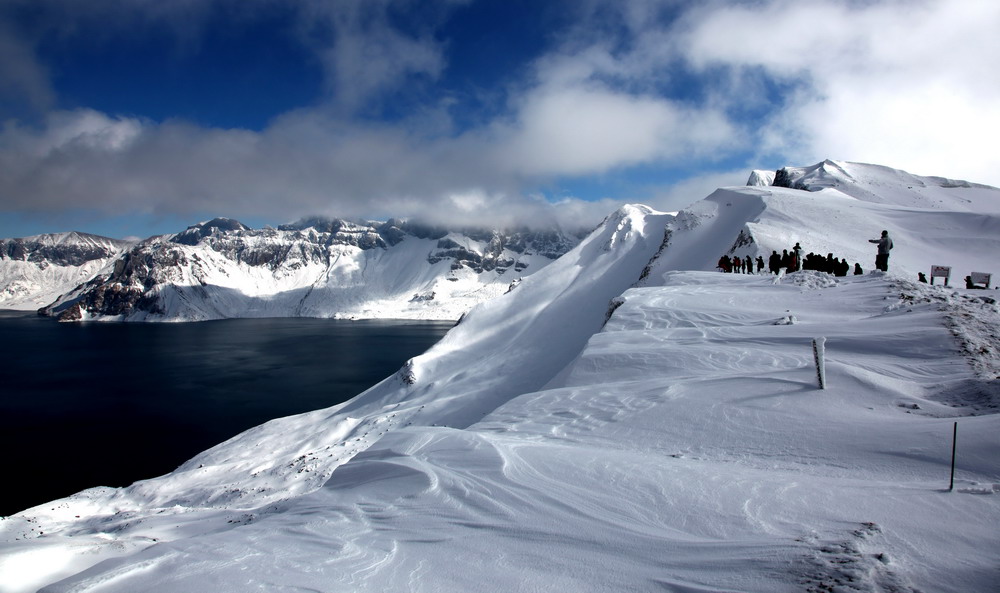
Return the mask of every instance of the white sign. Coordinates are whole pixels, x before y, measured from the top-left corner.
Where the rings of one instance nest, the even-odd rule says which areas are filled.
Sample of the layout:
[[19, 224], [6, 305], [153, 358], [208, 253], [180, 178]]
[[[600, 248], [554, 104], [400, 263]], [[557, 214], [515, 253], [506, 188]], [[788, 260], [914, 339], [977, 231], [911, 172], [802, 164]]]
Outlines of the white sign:
[[971, 272], [970, 274], [971, 284], [984, 284], [988, 288], [991, 282], [991, 273]]
[[931, 273], [930, 277], [933, 278], [937, 277], [950, 278], [951, 267], [947, 266], [943, 266], [931, 265]]

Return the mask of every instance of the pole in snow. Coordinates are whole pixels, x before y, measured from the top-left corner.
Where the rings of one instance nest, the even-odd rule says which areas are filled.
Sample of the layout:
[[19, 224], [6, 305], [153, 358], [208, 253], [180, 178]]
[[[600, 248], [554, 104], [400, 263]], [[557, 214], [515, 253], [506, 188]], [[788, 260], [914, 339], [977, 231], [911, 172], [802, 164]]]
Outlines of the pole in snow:
[[825, 337], [821, 337], [812, 339], [813, 349], [818, 381], [820, 389], [825, 389], [826, 385], [824, 356], [825, 352]]
[[949, 488], [949, 492], [953, 491], [954, 484], [955, 462], [956, 455], [957, 433], [957, 420], [953, 426], [953, 443], [951, 465], [951, 476]]

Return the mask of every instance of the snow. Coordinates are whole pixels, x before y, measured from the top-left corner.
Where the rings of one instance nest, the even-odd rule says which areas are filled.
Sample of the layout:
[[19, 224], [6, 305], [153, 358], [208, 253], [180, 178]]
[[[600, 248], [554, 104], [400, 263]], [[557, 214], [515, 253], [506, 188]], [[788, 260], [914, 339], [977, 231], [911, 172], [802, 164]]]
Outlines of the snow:
[[[310, 317], [456, 320], [477, 304], [503, 294], [519, 276], [532, 274], [549, 264], [553, 259], [537, 253], [534, 245], [520, 253], [504, 246], [498, 253], [505, 266], [475, 268], [457, 263], [452, 256], [435, 257], [441, 251], [439, 241], [409, 235], [392, 245], [361, 248], [342, 236], [370, 232], [372, 227], [341, 228], [335, 235], [314, 229], [251, 231], [230, 220], [229, 225], [241, 227], [229, 234], [219, 231], [202, 237], [198, 225], [181, 234], [147, 239], [131, 252], [104, 268], [88, 268], [90, 277], [80, 271], [74, 283], [50, 289], [36, 283], [32, 302], [47, 304], [55, 315], [96, 291], [128, 292], [143, 297], [147, 305], [112, 314], [90, 309], [88, 318], [107, 321], [197, 321], [228, 318], [305, 316]], [[496, 252], [479, 253], [485, 244], [453, 232], [445, 238], [468, 249], [476, 256], [487, 257]], [[12, 262], [0, 261], [0, 283], [12, 273]], [[104, 273], [93, 282], [81, 283], [94, 277], [94, 269]], [[570, 245], [577, 239], [564, 237]]]
[[[69, 232], [28, 237], [18, 240], [26, 249], [22, 257], [14, 257], [4, 249], [11, 241], [0, 241], [0, 308], [26, 311], [35, 310], [50, 304], [60, 296], [103, 271], [117, 257], [127, 249], [130, 243], [81, 233]], [[90, 258], [82, 257], [72, 262], [52, 262], [47, 259], [38, 257], [35, 251], [56, 250], [60, 248], [92, 252]]]
[[[998, 189], [937, 183], [868, 165], [825, 166], [824, 188], [816, 191], [771, 187], [726, 188], [674, 216], [633, 205], [617, 211], [575, 249], [505, 294], [476, 307], [436, 346], [357, 398], [329, 409], [271, 421], [202, 453], [170, 474], [121, 489], [97, 488], [19, 513], [0, 522], [0, 591], [61, 591], [311, 590], [322, 591], [994, 591], [1000, 575], [1000, 402], [997, 292], [914, 283], [925, 257], [990, 272], [990, 256], [968, 250], [995, 246]], [[765, 253], [794, 243], [874, 259], [865, 238], [884, 224], [897, 239], [889, 271], [838, 278], [810, 270], [777, 276], [722, 274], [712, 270], [721, 252]], [[811, 343], [825, 337], [826, 390], [818, 387]], [[955, 489], [948, 491], [953, 422], [959, 422]], [[904, 189], [914, 178], [926, 184], [915, 197]], [[737, 239], [749, 229], [752, 243]]]
[[748, 186], [768, 186], [773, 185], [775, 175], [775, 171], [763, 170], [753, 170], [746, 184]]

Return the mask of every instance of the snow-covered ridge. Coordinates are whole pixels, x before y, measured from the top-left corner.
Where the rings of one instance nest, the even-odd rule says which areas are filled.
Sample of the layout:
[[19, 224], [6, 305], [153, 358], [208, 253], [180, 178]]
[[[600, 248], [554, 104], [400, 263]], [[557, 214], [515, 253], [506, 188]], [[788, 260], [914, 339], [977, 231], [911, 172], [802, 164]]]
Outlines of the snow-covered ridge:
[[517, 276], [532, 274], [575, 245], [579, 237], [556, 230], [446, 229], [397, 220], [378, 223], [363, 223], [340, 220], [310, 219], [277, 228], [252, 229], [235, 220], [218, 218], [192, 226], [178, 234], [149, 238], [121, 254], [106, 270], [67, 292], [43, 310], [64, 320], [101, 319], [132, 321], [181, 321], [241, 317], [311, 316], [316, 317], [457, 319], [475, 304], [504, 293]]
[[961, 180], [914, 175], [907, 172], [879, 165], [827, 160], [808, 167], [785, 167], [775, 172], [771, 185], [814, 192], [829, 189], [834, 189], [846, 195], [865, 201], [907, 207], [918, 207], [942, 210], [963, 210], [1000, 212], [1000, 205], [996, 199], [997, 188]]
[[34, 310], [49, 304], [61, 295], [93, 277], [112, 260], [120, 255], [130, 246], [129, 242], [77, 232], [68, 232], [10, 239], [0, 239], [0, 308], [24, 310]]
[[664, 245], [646, 274], [660, 274], [673, 270], [714, 270], [721, 254], [767, 259], [773, 250], [779, 253], [800, 241], [805, 253], [832, 254], [872, 270], [876, 249], [867, 240], [879, 237], [882, 230], [889, 230], [895, 244], [890, 260], [891, 271], [915, 280], [919, 271], [928, 274], [932, 265], [952, 266], [954, 283], [971, 272], [999, 273], [995, 255], [1000, 252], [1000, 189], [938, 177], [922, 177], [881, 166], [828, 160], [809, 167], [786, 167], [774, 173], [773, 185], [765, 185], [768, 176], [759, 171], [750, 177], [749, 186], [722, 188], [681, 212], [666, 228]]
[[[509, 291], [472, 309], [436, 346], [360, 396], [332, 408], [271, 421], [200, 454], [170, 474], [121, 489], [95, 489], [0, 520], [0, 568], [10, 591], [167, 592], [232, 588], [234, 583], [324, 591], [619, 590], [986, 592], [995, 589], [1000, 509], [996, 359], [1000, 313], [993, 293], [906, 282], [927, 259], [990, 271], [998, 233], [992, 188], [898, 185], [895, 173], [862, 164], [825, 169], [840, 184], [813, 192], [772, 186], [721, 189], [674, 216], [639, 206], [623, 207], [569, 252]], [[882, 227], [898, 238], [888, 272], [838, 278], [816, 272], [757, 276], [712, 272], [720, 253], [760, 254], [801, 241], [805, 249], [873, 259], [869, 238]], [[818, 390], [810, 341], [826, 336], [827, 390]], [[952, 422], [960, 420], [957, 486], [947, 493]]]

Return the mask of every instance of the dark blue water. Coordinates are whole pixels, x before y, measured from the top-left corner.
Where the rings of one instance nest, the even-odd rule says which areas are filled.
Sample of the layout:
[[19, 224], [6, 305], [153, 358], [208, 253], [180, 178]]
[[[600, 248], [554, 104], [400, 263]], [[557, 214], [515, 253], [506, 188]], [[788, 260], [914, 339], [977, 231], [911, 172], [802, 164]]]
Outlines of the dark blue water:
[[346, 321], [310, 319], [248, 319], [169, 324], [63, 323], [23, 313], [0, 312], [0, 458], [5, 485], [0, 491], [0, 515], [5, 515], [94, 486], [121, 486], [168, 472], [199, 452], [269, 419], [327, 407], [348, 400], [397, 370], [407, 359], [422, 353], [442, 337], [452, 324], [437, 322]]

